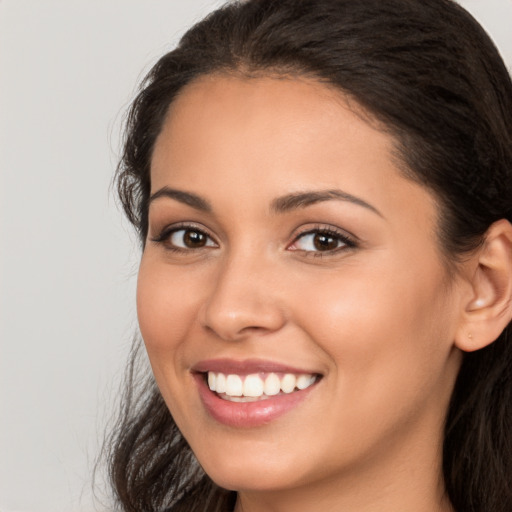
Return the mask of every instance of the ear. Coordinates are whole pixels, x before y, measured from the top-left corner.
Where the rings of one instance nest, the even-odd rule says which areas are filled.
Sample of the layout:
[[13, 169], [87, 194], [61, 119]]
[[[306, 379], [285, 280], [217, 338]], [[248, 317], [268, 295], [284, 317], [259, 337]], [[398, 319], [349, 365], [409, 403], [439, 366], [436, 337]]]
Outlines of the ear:
[[490, 344], [497, 339], [512, 319], [512, 224], [503, 218], [491, 225], [486, 234], [483, 245], [479, 249], [476, 255], [476, 264], [471, 265], [472, 269], [470, 279], [471, 292], [464, 304], [463, 318], [456, 333], [455, 344], [459, 349], [468, 352], [480, 349]]

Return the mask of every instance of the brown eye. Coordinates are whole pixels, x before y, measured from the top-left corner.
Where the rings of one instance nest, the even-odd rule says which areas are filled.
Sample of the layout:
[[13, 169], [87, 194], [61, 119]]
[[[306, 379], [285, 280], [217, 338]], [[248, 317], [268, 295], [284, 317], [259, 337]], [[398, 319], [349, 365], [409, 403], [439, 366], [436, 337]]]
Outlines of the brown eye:
[[187, 230], [183, 237], [183, 241], [185, 245], [190, 248], [195, 248], [202, 247], [206, 245], [207, 237], [202, 233], [194, 231]]
[[289, 250], [300, 251], [307, 253], [335, 253], [340, 250], [347, 248], [352, 248], [356, 246], [354, 242], [344, 234], [332, 231], [333, 230], [315, 229], [315, 230], [304, 233], [296, 238], [292, 245], [288, 247]]
[[213, 247], [216, 245], [211, 238], [205, 233], [199, 230], [198, 229], [187, 229], [179, 229], [171, 233], [169, 240], [170, 244], [175, 247], [181, 249], [200, 249], [204, 247]]
[[321, 251], [327, 251], [336, 249], [339, 245], [339, 239], [329, 234], [320, 233], [316, 233], [313, 237], [313, 244], [316, 250]]

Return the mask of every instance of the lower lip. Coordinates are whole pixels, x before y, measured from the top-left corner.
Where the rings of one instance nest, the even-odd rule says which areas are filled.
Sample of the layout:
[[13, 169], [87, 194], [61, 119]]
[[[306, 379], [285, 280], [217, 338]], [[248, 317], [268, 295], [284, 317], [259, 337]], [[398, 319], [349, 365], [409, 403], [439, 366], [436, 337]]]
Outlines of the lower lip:
[[233, 427], [244, 428], [261, 426], [267, 424], [285, 414], [295, 408], [304, 401], [316, 384], [313, 385], [303, 390], [298, 390], [288, 394], [282, 394], [258, 401], [248, 402], [233, 402], [222, 399], [215, 393], [211, 391], [205, 381], [203, 374], [195, 374], [195, 378], [198, 386], [200, 397], [208, 413], [217, 421], [222, 424]]

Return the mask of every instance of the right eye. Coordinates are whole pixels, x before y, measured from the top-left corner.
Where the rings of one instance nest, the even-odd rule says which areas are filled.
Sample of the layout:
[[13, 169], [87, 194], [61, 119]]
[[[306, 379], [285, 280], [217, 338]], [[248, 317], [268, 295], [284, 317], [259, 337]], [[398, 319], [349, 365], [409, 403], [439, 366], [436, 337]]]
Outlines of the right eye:
[[207, 233], [195, 227], [182, 227], [163, 231], [154, 241], [163, 243], [171, 249], [178, 250], [188, 250], [201, 249], [207, 247], [217, 247], [217, 245]]

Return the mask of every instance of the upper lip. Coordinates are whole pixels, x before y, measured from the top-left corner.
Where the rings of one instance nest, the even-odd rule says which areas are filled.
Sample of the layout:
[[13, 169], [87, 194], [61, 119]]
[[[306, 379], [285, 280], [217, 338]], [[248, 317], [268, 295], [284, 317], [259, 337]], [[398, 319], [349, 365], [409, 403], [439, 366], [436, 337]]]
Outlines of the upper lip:
[[223, 358], [221, 359], [212, 359], [200, 361], [191, 368], [192, 372], [205, 373], [210, 371], [228, 374], [232, 374], [245, 375], [257, 373], [282, 373], [305, 374], [319, 374], [317, 372], [306, 369], [301, 369], [289, 365], [261, 359], [254, 359], [236, 360]]

